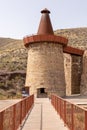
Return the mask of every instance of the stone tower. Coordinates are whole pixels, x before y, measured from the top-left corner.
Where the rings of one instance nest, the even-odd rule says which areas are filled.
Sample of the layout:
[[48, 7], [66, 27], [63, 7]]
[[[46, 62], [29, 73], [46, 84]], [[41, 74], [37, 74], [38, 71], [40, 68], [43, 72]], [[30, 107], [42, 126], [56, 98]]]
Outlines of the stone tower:
[[51, 93], [55, 93], [62, 97], [65, 96], [66, 91], [65, 84], [64, 66], [63, 51], [63, 46], [66, 46], [68, 41], [66, 38], [54, 35], [53, 29], [52, 26], [49, 15], [50, 11], [46, 9], [45, 9], [40, 12], [42, 13], [41, 20], [39, 26], [38, 31], [36, 35], [28, 36], [24, 38], [24, 45], [27, 47], [28, 51], [27, 69], [26, 80], [25, 87], [29, 87], [29, 93], [32, 94], [36, 94], [37, 97], [45, 97], [50, 96]]

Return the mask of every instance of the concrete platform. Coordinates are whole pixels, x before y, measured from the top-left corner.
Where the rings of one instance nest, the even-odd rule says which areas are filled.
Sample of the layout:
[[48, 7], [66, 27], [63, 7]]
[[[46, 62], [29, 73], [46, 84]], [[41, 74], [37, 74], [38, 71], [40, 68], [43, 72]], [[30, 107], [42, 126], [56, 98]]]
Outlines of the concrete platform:
[[20, 101], [22, 99], [13, 99], [15, 100], [11, 99], [13, 100], [0, 100], [0, 111], [1, 111], [16, 103]]
[[60, 118], [55, 110], [51, 104], [49, 99], [47, 98], [39, 98], [35, 100], [35, 103], [33, 108], [30, 114], [23, 127], [21, 130], [54, 130], [52, 129], [57, 130], [68, 130], [68, 128], [64, 126], [64, 124], [62, 120]]
[[75, 95], [77, 94], [71, 96], [67, 96], [65, 99], [65, 100], [75, 104], [78, 105], [83, 108], [87, 108], [87, 96]]

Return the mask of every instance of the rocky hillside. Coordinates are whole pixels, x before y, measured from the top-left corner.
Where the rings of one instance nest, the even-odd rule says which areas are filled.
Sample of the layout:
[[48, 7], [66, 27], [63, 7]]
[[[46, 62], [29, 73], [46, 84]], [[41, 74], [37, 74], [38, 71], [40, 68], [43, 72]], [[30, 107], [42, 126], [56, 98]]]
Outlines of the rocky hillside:
[[21, 95], [21, 90], [24, 86], [25, 82], [25, 77], [26, 75], [25, 70], [26, 72], [27, 58], [27, 51], [25, 47], [23, 46], [23, 42], [22, 40], [18, 40], [7, 38], [0, 38], [0, 98], [14, 97], [12, 96], [17, 97], [15, 96], [20, 97]]
[[[7, 38], [0, 38], [0, 98], [5, 97], [20, 96], [21, 94], [21, 90], [24, 86], [25, 82], [26, 71], [27, 59], [27, 49], [24, 47], [23, 42], [22, 40], [19, 40]], [[87, 28], [75, 28], [73, 29], [67, 29], [57, 30], [55, 31], [55, 35], [58, 35], [67, 37], [69, 40], [68, 45], [76, 47], [76, 48], [87, 49]]]
[[57, 35], [59, 35], [67, 37], [69, 41], [68, 40], [68, 45], [78, 48], [83, 49], [87, 49], [87, 27], [85, 28], [78, 28], [66, 29], [56, 30], [55, 33]]
[[[27, 49], [24, 47], [23, 42], [22, 40], [19, 40], [7, 38], [0, 38], [0, 71], [11, 71], [24, 70], [24, 71], [26, 70], [27, 56]], [[87, 49], [87, 28], [75, 28], [73, 29], [65, 29], [57, 30], [55, 31], [55, 35], [59, 35], [62, 36], [67, 37], [69, 41], [68, 44], [68, 45], [76, 47], [76, 48]]]
[[23, 45], [23, 41], [21, 40], [17, 40], [6, 38], [0, 38], [0, 70], [7, 71], [14, 71], [21, 70], [25, 70], [26, 66], [27, 52], [27, 51]]

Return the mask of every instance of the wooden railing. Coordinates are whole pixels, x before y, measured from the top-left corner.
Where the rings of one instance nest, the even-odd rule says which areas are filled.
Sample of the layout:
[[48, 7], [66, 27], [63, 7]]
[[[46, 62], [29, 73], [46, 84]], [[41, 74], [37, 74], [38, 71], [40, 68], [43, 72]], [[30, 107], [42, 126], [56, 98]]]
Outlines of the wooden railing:
[[87, 130], [87, 109], [79, 107], [79, 106], [65, 100], [64, 99], [59, 97], [55, 95], [52, 95], [51, 98], [51, 102], [57, 112], [60, 116], [60, 118], [62, 118], [64, 122], [65, 126], [66, 124], [70, 130]]
[[28, 113], [31, 109], [34, 103], [34, 95], [30, 96], [26, 98], [25, 98], [17, 103], [9, 107], [2, 111], [0, 111], [0, 130], [17, 130], [22, 123], [24, 119]]

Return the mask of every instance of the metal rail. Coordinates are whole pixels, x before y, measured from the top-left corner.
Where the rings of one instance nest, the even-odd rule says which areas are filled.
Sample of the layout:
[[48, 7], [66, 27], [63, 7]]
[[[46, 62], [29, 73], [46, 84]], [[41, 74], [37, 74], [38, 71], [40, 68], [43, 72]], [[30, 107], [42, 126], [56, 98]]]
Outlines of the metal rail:
[[72, 103], [68, 101], [67, 101], [60, 97], [56, 95], [52, 95], [51, 98], [51, 102], [57, 112], [60, 116], [60, 118], [64, 121], [65, 125], [67, 125], [70, 130], [87, 130], [87, 109], [79, 107], [79, 106]]
[[42, 130], [42, 126], [43, 122], [42, 123], [43, 116], [42, 118], [43, 114], [42, 116], [43, 111], [42, 108], [43, 110], [43, 105], [41, 103], [41, 121], [40, 126], [40, 130]]
[[32, 107], [34, 103], [34, 95], [30, 96], [26, 98], [25, 98], [17, 103], [9, 107], [4, 110], [0, 111], [0, 130], [17, 130], [22, 123], [25, 118], [29, 112]]

